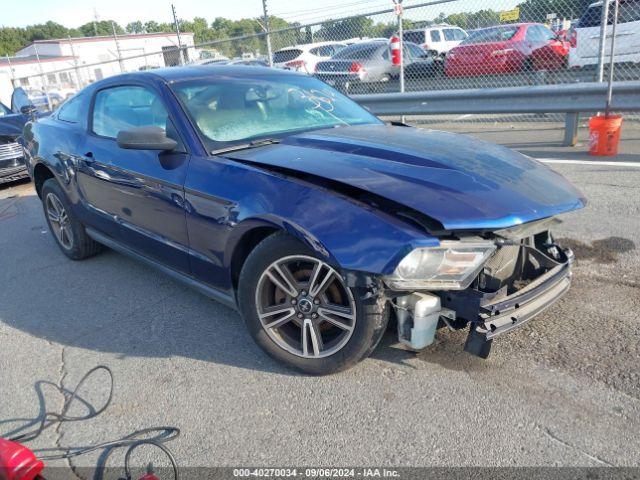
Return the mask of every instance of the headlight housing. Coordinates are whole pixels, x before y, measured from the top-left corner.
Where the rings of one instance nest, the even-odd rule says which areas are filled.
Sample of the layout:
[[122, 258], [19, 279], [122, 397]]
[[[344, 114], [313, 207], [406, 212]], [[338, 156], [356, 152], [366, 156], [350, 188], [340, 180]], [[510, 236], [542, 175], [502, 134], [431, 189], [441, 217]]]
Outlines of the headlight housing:
[[392, 275], [385, 278], [385, 282], [390, 288], [398, 290], [462, 290], [468, 287], [477, 275], [496, 248], [495, 244], [491, 242], [476, 242], [442, 241], [439, 246], [418, 248], [409, 253], [399, 264]]

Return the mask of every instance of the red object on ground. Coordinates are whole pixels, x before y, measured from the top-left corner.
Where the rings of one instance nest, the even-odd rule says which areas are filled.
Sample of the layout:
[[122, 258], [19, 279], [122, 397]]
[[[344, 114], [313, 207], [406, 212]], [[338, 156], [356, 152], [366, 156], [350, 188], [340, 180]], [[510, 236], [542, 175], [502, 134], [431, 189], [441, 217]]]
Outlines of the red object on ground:
[[528, 69], [536, 70], [558, 70], [566, 67], [570, 44], [554, 35], [549, 29], [540, 24], [529, 23], [501, 25], [480, 30], [472, 34], [471, 41], [464, 41], [458, 46], [452, 49], [447, 53], [445, 61], [445, 73], [448, 77], [489, 75], [513, 73]]
[[161, 480], [153, 473], [146, 473], [142, 476], [141, 476], [139, 480]]
[[393, 36], [390, 41], [391, 55], [392, 64], [398, 66], [401, 64], [400, 38], [396, 36]]
[[622, 116], [618, 115], [610, 115], [608, 116], [595, 116], [591, 117], [589, 122], [590, 142], [590, 155], [599, 156], [617, 156], [622, 123]]
[[32, 451], [19, 443], [0, 438], [0, 480], [33, 480], [40, 474], [44, 467], [43, 462], [37, 459]]

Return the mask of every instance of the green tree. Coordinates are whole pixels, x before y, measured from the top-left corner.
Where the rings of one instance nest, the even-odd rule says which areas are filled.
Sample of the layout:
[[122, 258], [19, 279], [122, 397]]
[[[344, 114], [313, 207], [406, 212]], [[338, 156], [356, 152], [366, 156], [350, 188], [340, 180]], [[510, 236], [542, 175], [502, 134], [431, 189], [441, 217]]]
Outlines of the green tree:
[[[109, 36], [113, 34], [112, 24], [112, 20], [100, 20], [102, 21], [89, 22], [79, 27], [81, 34], [86, 37], [101, 36]], [[113, 22], [117, 34], [124, 34], [125, 30], [121, 26], [115, 22]]]
[[127, 33], [138, 34], [144, 33], [145, 32], [144, 28], [144, 24], [140, 21], [136, 21], [128, 23], [125, 29]]

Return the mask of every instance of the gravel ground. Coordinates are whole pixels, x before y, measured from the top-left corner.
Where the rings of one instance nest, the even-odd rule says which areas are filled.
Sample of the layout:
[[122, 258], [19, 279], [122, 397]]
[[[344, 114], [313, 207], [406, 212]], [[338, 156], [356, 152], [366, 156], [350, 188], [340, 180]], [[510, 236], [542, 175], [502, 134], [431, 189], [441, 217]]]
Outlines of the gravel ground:
[[[435, 345], [416, 355], [396, 348], [390, 331], [372, 357], [347, 372], [324, 378], [303, 377], [280, 367], [255, 347], [236, 313], [111, 250], [84, 262], [71, 262], [59, 252], [48, 232], [39, 202], [29, 183], [0, 189], [1, 284], [0, 297], [0, 420], [0, 433], [10, 432], [42, 411], [34, 386], [39, 380], [72, 387], [90, 367], [100, 363], [111, 365], [116, 377], [114, 402], [104, 414], [87, 422], [71, 423], [47, 431], [33, 446], [82, 445], [119, 437], [139, 428], [172, 424], [182, 429], [183, 437], [170, 444], [181, 466], [346, 466], [350, 465], [401, 466], [640, 466], [640, 341], [637, 333], [640, 308], [640, 169], [588, 165], [552, 165], [584, 191], [590, 201], [588, 208], [567, 216], [556, 233], [577, 252], [573, 287], [568, 295], [534, 321], [496, 342], [491, 358], [484, 361], [462, 353], [463, 334], [440, 331]], [[42, 387], [48, 410], [58, 411], [64, 400], [51, 385]], [[98, 407], [106, 393], [102, 383], [91, 382], [84, 397]], [[95, 465], [99, 454], [73, 459], [72, 467]], [[101, 459], [108, 465], [122, 465], [122, 451]], [[141, 465], [152, 453], [144, 451], [133, 460]]]

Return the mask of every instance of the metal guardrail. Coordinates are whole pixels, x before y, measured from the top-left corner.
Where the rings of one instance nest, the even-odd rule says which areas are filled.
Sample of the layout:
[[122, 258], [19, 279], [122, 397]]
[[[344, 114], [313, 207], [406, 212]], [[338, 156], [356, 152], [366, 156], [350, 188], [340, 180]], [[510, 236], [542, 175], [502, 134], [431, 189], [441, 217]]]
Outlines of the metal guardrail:
[[[607, 88], [607, 83], [593, 83], [544, 85], [534, 86], [479, 89], [356, 95], [351, 96], [354, 100], [378, 116], [401, 115], [472, 114], [537, 113], [566, 113], [564, 145], [573, 146], [577, 141], [578, 114], [604, 110]], [[612, 111], [640, 111], [640, 80], [629, 82], [616, 82], [613, 87]]]

